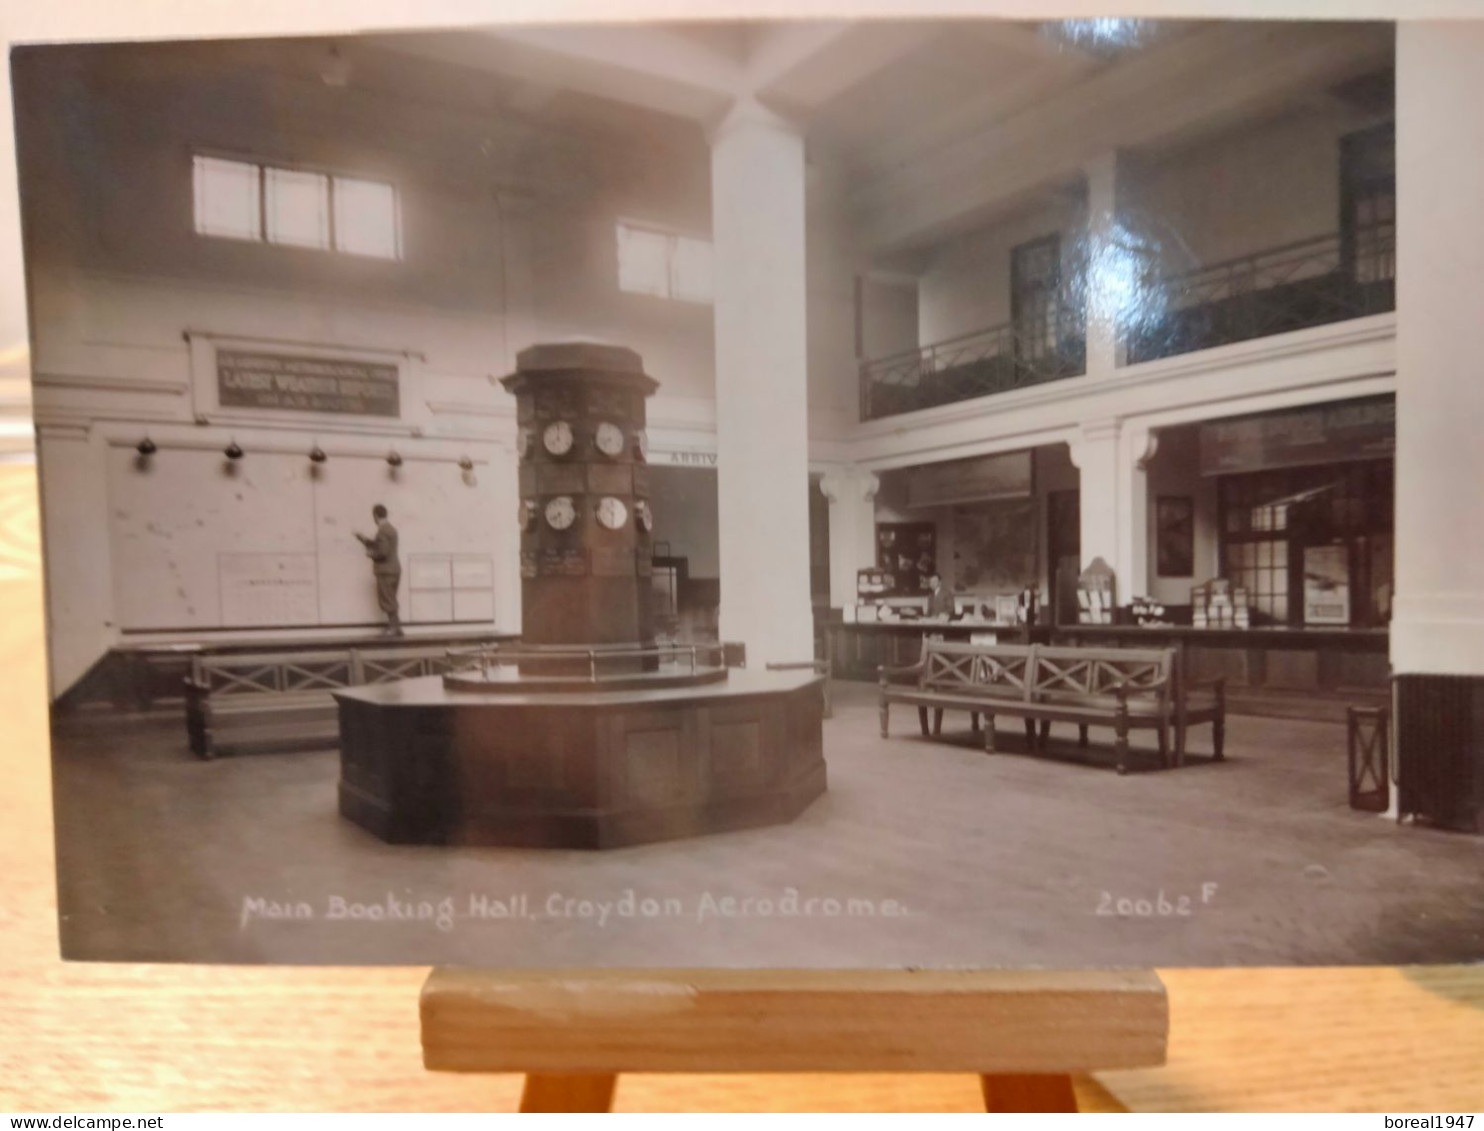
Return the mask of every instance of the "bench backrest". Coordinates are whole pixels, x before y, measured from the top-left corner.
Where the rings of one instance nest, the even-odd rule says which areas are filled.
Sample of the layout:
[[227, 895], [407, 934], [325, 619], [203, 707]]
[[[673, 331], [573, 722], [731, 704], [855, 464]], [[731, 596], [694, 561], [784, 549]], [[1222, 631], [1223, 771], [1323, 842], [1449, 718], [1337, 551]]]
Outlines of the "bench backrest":
[[919, 678], [919, 687], [925, 690], [949, 692], [960, 691], [968, 693], [987, 686], [1008, 687], [1025, 690], [1029, 672], [1033, 670], [1034, 646], [1018, 645], [994, 645], [925, 640], [924, 645], [923, 670]]
[[1112, 695], [1116, 687], [1125, 687], [1133, 695], [1168, 694], [1175, 651], [1171, 649], [1146, 649], [1062, 647], [1038, 646], [1036, 652], [1033, 694], [1044, 697]]

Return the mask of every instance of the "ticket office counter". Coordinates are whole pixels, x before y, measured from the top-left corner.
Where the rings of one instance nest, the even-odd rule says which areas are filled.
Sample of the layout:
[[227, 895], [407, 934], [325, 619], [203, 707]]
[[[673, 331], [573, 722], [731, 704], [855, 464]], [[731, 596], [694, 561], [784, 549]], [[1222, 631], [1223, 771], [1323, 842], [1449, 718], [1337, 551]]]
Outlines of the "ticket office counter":
[[879, 665], [905, 666], [918, 660], [925, 634], [966, 642], [979, 634], [993, 634], [999, 643], [1040, 643], [1061, 646], [1159, 648], [1176, 648], [1181, 669], [1191, 680], [1225, 676], [1230, 687], [1342, 694], [1354, 691], [1384, 692], [1389, 676], [1389, 631], [1384, 628], [1268, 628], [1230, 629], [1181, 626], [1145, 627], [1129, 625], [1000, 626], [982, 623], [911, 621], [866, 624], [837, 622], [822, 626], [829, 639], [833, 675], [838, 679], [875, 681]]

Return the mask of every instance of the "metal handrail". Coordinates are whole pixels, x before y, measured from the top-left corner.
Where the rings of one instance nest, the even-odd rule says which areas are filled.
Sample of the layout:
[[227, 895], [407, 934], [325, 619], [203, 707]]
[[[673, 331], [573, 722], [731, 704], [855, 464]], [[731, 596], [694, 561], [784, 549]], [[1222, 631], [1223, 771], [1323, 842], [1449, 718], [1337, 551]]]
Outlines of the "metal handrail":
[[[482, 677], [488, 679], [491, 666], [529, 665], [570, 663], [574, 660], [586, 661], [588, 669], [588, 680], [595, 683], [628, 677], [628, 672], [606, 673], [599, 671], [603, 665], [619, 660], [654, 659], [662, 662], [667, 659], [688, 660], [691, 672], [726, 667], [726, 643], [718, 643], [661, 645], [617, 648], [609, 650], [579, 645], [567, 647], [554, 646], [541, 649], [495, 644], [449, 649], [446, 654], [452, 672], [477, 667]], [[703, 654], [715, 662], [702, 663]]]

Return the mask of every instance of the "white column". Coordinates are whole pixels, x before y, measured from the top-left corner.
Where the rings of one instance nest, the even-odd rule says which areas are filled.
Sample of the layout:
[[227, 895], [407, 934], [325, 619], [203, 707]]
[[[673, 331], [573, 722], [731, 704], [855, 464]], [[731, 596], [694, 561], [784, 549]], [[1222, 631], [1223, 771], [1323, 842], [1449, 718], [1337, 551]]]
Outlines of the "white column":
[[720, 575], [720, 631], [724, 640], [745, 642], [749, 667], [760, 668], [764, 663], [806, 660], [814, 655], [809, 575], [805, 206], [805, 159], [803, 139], [797, 130], [750, 98], [739, 102], [712, 135], [712, 173]]
[[1117, 557], [1111, 561], [1118, 579], [1117, 601], [1123, 605], [1136, 596], [1147, 596], [1150, 590], [1148, 560], [1148, 467], [1157, 447], [1157, 435], [1146, 427], [1124, 422], [1119, 437], [1117, 510]]
[[1086, 371], [1088, 375], [1111, 376], [1120, 362], [1122, 345], [1118, 333], [1119, 310], [1126, 299], [1133, 266], [1120, 250], [1118, 219], [1118, 191], [1120, 156], [1116, 151], [1108, 151], [1085, 165], [1088, 225], [1085, 264]]
[[1484, 104], [1484, 23], [1403, 23], [1398, 27], [1396, 109], [1398, 204], [1395, 596], [1391, 634], [1391, 660], [1396, 674], [1484, 675], [1484, 449], [1478, 434], [1484, 415], [1484, 382], [1479, 379], [1479, 296], [1484, 293], [1484, 229], [1479, 210], [1484, 197], [1484, 117], [1461, 109]]
[[[1118, 556], [1118, 539], [1119, 425], [1117, 421], [1101, 421], [1083, 426], [1079, 434], [1069, 441], [1069, 456], [1080, 472], [1079, 490], [1081, 566], [1084, 570], [1095, 558], [1100, 557], [1115, 569]], [[1116, 599], [1121, 603], [1124, 598], [1124, 580], [1120, 575], [1117, 579]]]
[[823, 475], [820, 486], [829, 503], [830, 569], [830, 598], [832, 607], [843, 608], [856, 604], [857, 571], [875, 566], [875, 514], [874, 501], [881, 482], [875, 474], [856, 467], [840, 467]]

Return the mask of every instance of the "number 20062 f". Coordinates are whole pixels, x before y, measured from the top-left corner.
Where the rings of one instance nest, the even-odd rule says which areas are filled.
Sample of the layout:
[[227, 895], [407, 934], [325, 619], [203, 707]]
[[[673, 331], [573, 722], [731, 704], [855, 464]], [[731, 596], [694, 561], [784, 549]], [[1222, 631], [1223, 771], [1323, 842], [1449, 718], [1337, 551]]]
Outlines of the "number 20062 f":
[[1162, 888], [1152, 897], [1119, 897], [1106, 890], [1101, 891], [1095, 913], [1100, 916], [1147, 918], [1187, 917], [1193, 914], [1197, 907], [1210, 904], [1215, 899], [1217, 884], [1213, 882], [1202, 883], [1199, 898], [1194, 898], [1188, 894], [1166, 894]]

